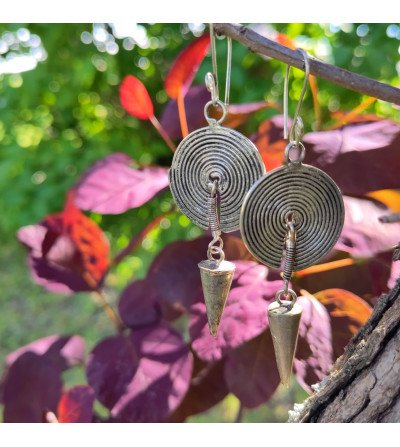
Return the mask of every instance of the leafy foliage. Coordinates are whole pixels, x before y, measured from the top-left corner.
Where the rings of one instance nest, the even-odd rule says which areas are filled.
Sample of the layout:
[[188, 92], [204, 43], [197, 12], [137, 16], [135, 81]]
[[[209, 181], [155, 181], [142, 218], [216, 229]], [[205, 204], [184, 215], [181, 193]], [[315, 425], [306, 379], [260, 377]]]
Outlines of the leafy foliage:
[[[170, 237], [152, 248], [142, 275], [125, 284], [117, 303], [117, 316], [106, 301], [101, 304], [120, 324], [115, 335], [99, 338], [85, 357], [83, 340], [77, 336], [54, 336], [34, 341], [9, 355], [1, 384], [5, 421], [86, 422], [90, 421], [145, 422], [181, 421], [213, 407], [230, 393], [236, 396], [244, 408], [254, 408], [271, 399], [279, 384], [265, 310], [282, 284], [277, 273], [257, 263], [247, 251], [239, 234], [224, 236], [226, 257], [236, 263], [235, 276], [217, 337], [209, 336], [197, 265], [205, 256], [210, 236], [199, 234], [172, 206], [167, 171], [175, 141], [204, 123], [203, 107], [209, 95], [203, 86], [191, 84], [202, 78], [209, 61], [203, 61], [210, 43], [206, 33], [183, 46], [180, 27], [171, 25], [167, 49], [138, 48], [139, 56], [152, 59], [146, 73], [131, 73], [124, 52], [116, 57], [122, 69], [105, 88], [104, 79], [96, 80], [96, 69], [108, 76], [115, 74], [115, 60], [105, 55], [92, 64], [105, 70], [86, 62], [79, 69], [84, 75], [77, 85], [89, 84], [95, 96], [68, 98], [65, 78], [58, 81], [59, 96], [45, 90], [43, 115], [50, 115], [49, 134], [30, 148], [41, 156], [35, 162], [28, 152], [23, 158], [35, 169], [53, 166], [54, 153], [43, 163], [43, 147], [50, 142], [56, 146], [66, 144], [87, 148], [73, 168], [84, 174], [70, 176], [64, 187], [69, 189], [64, 210], [57, 213], [42, 212], [46, 217], [37, 225], [28, 225], [33, 214], [18, 232], [18, 239], [28, 250], [28, 262], [34, 281], [52, 292], [67, 294], [90, 291], [103, 298], [129, 259], [151, 241], [152, 231], [158, 238], [163, 224]], [[306, 113], [327, 116], [325, 129], [310, 129], [304, 138], [309, 163], [326, 171], [336, 180], [345, 195], [346, 219], [343, 232], [335, 248], [320, 264], [296, 273], [292, 285], [304, 310], [294, 368], [297, 381], [307, 391], [325, 376], [354, 333], [367, 321], [376, 297], [394, 281], [399, 268], [391, 263], [390, 252], [400, 235], [400, 223], [384, 224], [378, 220], [398, 207], [399, 123], [380, 117], [385, 110], [375, 103], [376, 114], [365, 116], [339, 114], [336, 88], [312, 80], [313, 104]], [[232, 96], [242, 99], [240, 104], [231, 104], [226, 125], [248, 132], [260, 151], [268, 171], [282, 164], [285, 145], [276, 94], [262, 95], [251, 86], [243, 88], [243, 73], [235, 71], [232, 81]], [[270, 69], [256, 56], [239, 47], [234, 53], [251, 76]], [[85, 374], [79, 385], [65, 390], [63, 375], [68, 369], [85, 365]], [[293, 36], [306, 31], [297, 23], [274, 36], [287, 46], [294, 46]], [[40, 66], [26, 77], [28, 86], [41, 86]], [[332, 48], [342, 47], [347, 38], [345, 32], [331, 33]], [[323, 27], [311, 24], [307, 31], [317, 41], [323, 37]], [[109, 146], [106, 134], [113, 132], [113, 145], [124, 149], [129, 135], [129, 155]], [[147, 139], [150, 132], [147, 121], [154, 125], [162, 140], [156, 142]], [[336, 51], [337, 64], [348, 65], [351, 55]], [[151, 37], [164, 30], [160, 24], [145, 27]], [[354, 104], [354, 94], [341, 98], [343, 109]], [[56, 115], [64, 100], [63, 108], [76, 111], [66, 118]], [[74, 130], [59, 138], [49, 135], [58, 128]], [[121, 229], [132, 236], [121, 241], [115, 236]], [[112, 103], [119, 94], [120, 101], [128, 116]], [[72, 42], [83, 28], [76, 27], [69, 38]], [[165, 77], [164, 91], [161, 77], [170, 64], [170, 70]], [[53, 46], [62, 38], [55, 29]], [[159, 59], [159, 74], [155, 69], [156, 55]], [[63, 171], [58, 165], [54, 169], [59, 177]], [[63, 67], [71, 56], [64, 53]], [[178, 55], [171, 65], [171, 52]], [[101, 416], [95, 407], [104, 406]], [[300, 89], [295, 79], [293, 91]], [[40, 194], [34, 203], [42, 203]]]

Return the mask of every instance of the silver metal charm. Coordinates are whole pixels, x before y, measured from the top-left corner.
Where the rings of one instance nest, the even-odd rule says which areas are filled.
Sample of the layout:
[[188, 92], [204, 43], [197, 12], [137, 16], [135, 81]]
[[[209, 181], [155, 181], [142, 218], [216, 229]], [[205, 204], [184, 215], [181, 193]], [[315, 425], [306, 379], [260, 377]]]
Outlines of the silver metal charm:
[[175, 201], [180, 210], [194, 223], [204, 229], [208, 229], [208, 214], [209, 182], [218, 179], [220, 192], [220, 224], [222, 232], [232, 232], [239, 228], [241, 206], [246, 193], [257, 179], [265, 173], [265, 168], [258, 150], [250, 140], [237, 131], [216, 124], [195, 131], [188, 135], [180, 144], [174, 156], [169, 174], [171, 191]]
[[[218, 328], [234, 275], [235, 265], [225, 259], [223, 248], [222, 232], [232, 232], [239, 228], [241, 206], [246, 193], [255, 181], [265, 173], [264, 163], [255, 145], [241, 133], [221, 125], [227, 114], [227, 106], [229, 98], [231, 63], [231, 39], [227, 38], [227, 66], [225, 96], [225, 103], [219, 100], [215, 36], [210, 24], [213, 73], [207, 73], [205, 80], [206, 86], [211, 94], [211, 100], [205, 105], [204, 113], [209, 126], [196, 130], [184, 138], [175, 152], [169, 174], [171, 192], [178, 207], [193, 223], [204, 229], [210, 229], [212, 237], [207, 253], [207, 260], [198, 263], [206, 307], [210, 333], [216, 337]], [[221, 110], [221, 115], [219, 119], [212, 117], [209, 110], [213, 107]]]
[[309, 59], [305, 50], [300, 50], [304, 57], [305, 80], [290, 130], [288, 132], [288, 79], [290, 67], [286, 69], [284, 101], [284, 136], [290, 140], [285, 150], [285, 165], [270, 172], [258, 180], [247, 193], [242, 206], [240, 225], [242, 237], [249, 251], [260, 261], [270, 267], [278, 269], [283, 265], [282, 277], [284, 282], [283, 288], [276, 293], [275, 301], [268, 306], [268, 317], [278, 369], [282, 384], [287, 386], [289, 382], [295, 353], [302, 310], [301, 306], [296, 303], [297, 295], [289, 286], [293, 272], [310, 266], [318, 261], [331, 250], [339, 237], [344, 223], [344, 204], [339, 188], [329, 176], [319, 169], [303, 164], [305, 148], [302, 142], [304, 127], [299, 113], [306, 89], [309, 75]]
[[282, 257], [282, 247], [286, 232], [286, 217], [289, 213], [293, 214], [297, 236], [296, 243], [296, 254], [293, 264], [293, 271], [303, 269], [317, 262], [332, 249], [340, 235], [344, 221], [344, 203], [339, 189], [334, 181], [320, 169], [300, 163], [289, 163], [270, 172], [255, 183], [246, 195], [242, 208], [240, 225], [242, 237], [249, 251], [260, 261], [270, 267], [278, 269], [281, 265]]

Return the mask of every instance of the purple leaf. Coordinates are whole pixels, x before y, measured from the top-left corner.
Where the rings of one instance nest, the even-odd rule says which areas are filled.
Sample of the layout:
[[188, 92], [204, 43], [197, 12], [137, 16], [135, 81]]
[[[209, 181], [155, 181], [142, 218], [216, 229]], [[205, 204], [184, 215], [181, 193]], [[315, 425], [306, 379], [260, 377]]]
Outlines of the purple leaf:
[[263, 333], [234, 350], [228, 353], [225, 365], [225, 379], [230, 392], [240, 399], [241, 403], [248, 408], [254, 408], [269, 400], [277, 388], [280, 382], [278, 371], [276, 366], [272, 340], [269, 330], [263, 331]]
[[[180, 241], [174, 242], [166, 246], [157, 256], [152, 263], [148, 271], [147, 280], [153, 289], [153, 293], [157, 297], [163, 308], [164, 317], [166, 313], [178, 315], [185, 310], [189, 310], [191, 305], [199, 300], [202, 295], [201, 284], [198, 264], [201, 260], [206, 259], [207, 248], [210, 241], [210, 236], [204, 236], [191, 241]], [[251, 258], [251, 256], [240, 239], [232, 236], [224, 236], [224, 249], [226, 258], [230, 260], [245, 259]]]
[[392, 264], [390, 277], [387, 285], [390, 289], [394, 287], [396, 283], [400, 278], [400, 261], [393, 261]]
[[138, 371], [130, 384], [126, 394], [122, 396], [112, 410], [112, 415], [118, 420], [133, 422], [153, 422], [165, 420], [179, 405], [189, 388], [192, 371], [192, 356], [178, 333], [166, 326], [159, 325], [153, 329], [143, 329], [132, 334], [136, 341], [141, 357]]
[[48, 233], [48, 228], [41, 224], [22, 227], [17, 234], [18, 239], [29, 249], [28, 260], [28, 264], [30, 268], [32, 277], [35, 282], [43, 286], [48, 290], [57, 293], [70, 294], [76, 292], [92, 290], [84, 280], [76, 267], [79, 263], [77, 259], [78, 254], [76, 248], [71, 240], [65, 236], [58, 237], [53, 246], [47, 252], [45, 257], [42, 250], [42, 246]]
[[136, 328], [154, 323], [159, 320], [161, 313], [160, 307], [157, 302], [150, 284], [145, 280], [138, 280], [133, 282], [127, 287], [123, 291], [118, 304], [118, 310], [122, 320], [127, 327]]
[[[200, 85], [202, 86], [194, 86], [190, 87], [184, 98], [187, 122], [189, 131], [190, 132], [206, 125], [206, 121], [204, 115], [204, 106], [210, 99], [210, 92], [205, 88], [207, 87]], [[167, 104], [162, 113], [160, 121], [162, 126], [169, 135], [171, 139], [180, 139], [182, 136], [176, 100], [170, 100]]]
[[111, 410], [112, 417], [117, 421], [132, 422], [163, 422], [176, 409], [185, 395], [189, 386], [192, 372], [192, 357], [187, 347], [178, 333], [165, 324], [161, 324], [132, 331], [128, 336], [119, 336], [105, 340], [96, 346], [90, 357], [87, 369], [88, 381], [95, 391], [97, 398]]
[[92, 388], [86, 385], [78, 385], [64, 392], [61, 397], [58, 406], [57, 416], [60, 423], [87, 423], [92, 422], [93, 417], [94, 393]]
[[379, 217], [388, 213], [388, 209], [383, 205], [378, 202], [372, 200], [349, 197], [344, 197], [345, 209], [345, 220], [342, 233], [335, 248], [345, 251], [356, 257], [372, 257], [382, 252], [389, 250], [399, 241], [400, 227], [400, 223], [386, 224], [379, 222]]
[[84, 348], [83, 340], [79, 337], [69, 337], [51, 336], [36, 341], [14, 352], [7, 357], [7, 370], [4, 377], [3, 386], [4, 422], [41, 422], [45, 420], [45, 416], [48, 411], [56, 412], [62, 389], [62, 382], [61, 375], [64, 370], [82, 360]]
[[159, 167], [148, 167], [137, 169], [130, 166], [134, 161], [127, 155], [122, 153], [114, 153], [107, 157], [98, 161], [85, 173], [76, 187], [76, 197], [75, 202], [78, 207], [84, 210], [88, 210], [102, 214], [121, 214], [129, 209], [139, 207], [153, 198], [155, 195], [168, 186], [168, 169]]
[[51, 356], [58, 359], [57, 360], [62, 368], [65, 369], [76, 365], [83, 361], [84, 356], [85, 342], [80, 336], [66, 336], [52, 335], [34, 341], [12, 352], [6, 358], [6, 363], [7, 367], [11, 366], [20, 356], [27, 352], [31, 352], [40, 356]]
[[[267, 299], [271, 300], [279, 285], [276, 280], [272, 285], [261, 275], [256, 282], [232, 288], [229, 294], [216, 338], [210, 335], [207, 323], [205, 304], [201, 302], [194, 304], [191, 309], [190, 326], [190, 333], [192, 341], [192, 347], [201, 360], [212, 361], [221, 359], [226, 353], [258, 335], [267, 328]], [[235, 276], [235, 282], [246, 281], [252, 276], [249, 272], [259, 271], [254, 262], [248, 262], [248, 275], [246, 280], [245, 260], [241, 262]], [[265, 293], [272, 293], [267, 297]], [[266, 275], [266, 269], [262, 271]]]
[[22, 355], [12, 364], [7, 373], [5, 380], [3, 391], [4, 414], [3, 415], [4, 422], [43, 422], [48, 411], [56, 412], [58, 403], [62, 389], [61, 370], [57, 364], [56, 365], [40, 356], [32, 352], [27, 352]]
[[130, 382], [138, 369], [139, 363], [139, 354], [135, 346], [130, 337], [126, 337], [122, 335], [118, 335], [106, 339], [97, 344], [91, 353], [88, 360], [86, 371], [88, 382], [94, 390], [97, 398], [103, 405], [110, 409], [116, 404], [121, 396], [125, 393]]
[[351, 123], [339, 129], [309, 133], [304, 138], [307, 148], [306, 162], [322, 169], [330, 175], [338, 184], [344, 194], [349, 195], [361, 195], [371, 191], [383, 189], [395, 189], [399, 187], [400, 143], [400, 126], [391, 120], [380, 120], [371, 122]]
[[307, 391], [311, 391], [311, 385], [321, 381], [328, 373], [329, 369], [332, 365], [333, 359], [332, 337], [331, 333], [330, 318], [328, 313], [324, 306], [317, 301], [312, 295], [307, 294], [307, 296], [299, 296], [298, 303], [302, 306], [303, 310], [300, 322], [299, 335], [298, 343], [294, 363], [294, 367], [297, 379], [300, 385]]
[[193, 375], [190, 387], [182, 402], [169, 419], [169, 422], [184, 422], [189, 416], [201, 413], [208, 410], [226, 397], [229, 392], [224, 379], [224, 361], [204, 363], [196, 356], [194, 356], [194, 362]]

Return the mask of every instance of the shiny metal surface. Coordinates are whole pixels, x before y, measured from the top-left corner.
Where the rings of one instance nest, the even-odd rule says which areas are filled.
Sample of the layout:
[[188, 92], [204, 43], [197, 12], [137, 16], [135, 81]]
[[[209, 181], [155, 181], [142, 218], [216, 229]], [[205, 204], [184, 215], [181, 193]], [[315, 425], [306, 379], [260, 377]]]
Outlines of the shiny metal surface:
[[209, 217], [208, 202], [210, 194], [208, 183], [218, 177], [220, 211], [219, 209], [220, 227], [223, 232], [231, 232], [239, 229], [240, 211], [245, 194], [250, 188], [265, 172], [265, 168], [258, 150], [250, 140], [237, 131], [217, 125], [199, 129], [188, 135], [179, 145], [174, 155], [169, 175], [171, 190], [175, 201], [180, 210], [194, 223], [205, 230], [209, 227]]
[[293, 213], [296, 224], [296, 254], [293, 264], [293, 271], [303, 269], [315, 263], [331, 250], [339, 237], [344, 223], [344, 206], [342, 197], [339, 189], [333, 180], [325, 173], [317, 168], [299, 163], [289, 163], [270, 172], [255, 183], [246, 195], [242, 208], [240, 229], [243, 239], [250, 252], [260, 261], [270, 267], [280, 269], [286, 232], [285, 217], [288, 213]]

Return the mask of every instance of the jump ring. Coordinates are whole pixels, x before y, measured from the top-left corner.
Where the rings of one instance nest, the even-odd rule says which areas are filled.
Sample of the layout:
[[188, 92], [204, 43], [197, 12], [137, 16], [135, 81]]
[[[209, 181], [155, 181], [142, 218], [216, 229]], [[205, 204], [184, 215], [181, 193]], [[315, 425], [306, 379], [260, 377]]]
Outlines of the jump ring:
[[[227, 115], [227, 107], [221, 100], [217, 99], [215, 106], [212, 100], [206, 103], [204, 109], [204, 114], [207, 121], [209, 125], [213, 126], [217, 125], [221, 125], [222, 123], [225, 119]], [[212, 106], [216, 107], [218, 106], [220, 107], [222, 111], [222, 115], [221, 116], [218, 120], [209, 116], [209, 108]]]
[[[288, 144], [285, 149], [284, 154], [285, 163], [287, 164], [291, 163], [292, 164], [301, 164], [303, 161], [305, 157], [305, 147], [303, 143], [299, 142], [297, 143], [293, 141]], [[290, 152], [292, 148], [296, 148], [300, 149], [300, 153], [297, 159], [291, 159], [290, 156]]]
[[[294, 305], [297, 299], [297, 295], [293, 289], [289, 289], [285, 290], [286, 289], [281, 289], [276, 292], [275, 296], [275, 300], [279, 303], [280, 306], [288, 308], [290, 310]], [[286, 296], [290, 295], [292, 299], [287, 305], [287, 303], [283, 303], [281, 299], [282, 296]]]

